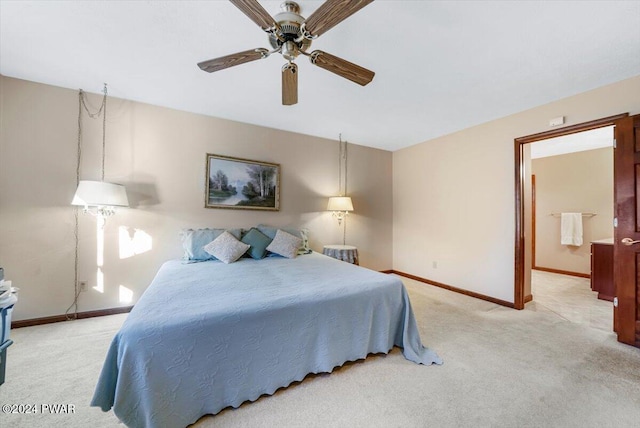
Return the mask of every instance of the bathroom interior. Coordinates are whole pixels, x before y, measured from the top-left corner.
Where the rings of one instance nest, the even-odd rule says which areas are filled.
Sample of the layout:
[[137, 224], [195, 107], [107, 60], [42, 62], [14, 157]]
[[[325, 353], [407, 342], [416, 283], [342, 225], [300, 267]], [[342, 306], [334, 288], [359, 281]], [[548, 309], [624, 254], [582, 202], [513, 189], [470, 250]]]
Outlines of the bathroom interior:
[[530, 190], [530, 206], [531, 265], [531, 293], [534, 304], [554, 312], [566, 320], [613, 333], [613, 301], [615, 294], [613, 283], [613, 269], [614, 173], [613, 148], [614, 130], [611, 126], [530, 143], [525, 153], [530, 154], [530, 172], [526, 188]]

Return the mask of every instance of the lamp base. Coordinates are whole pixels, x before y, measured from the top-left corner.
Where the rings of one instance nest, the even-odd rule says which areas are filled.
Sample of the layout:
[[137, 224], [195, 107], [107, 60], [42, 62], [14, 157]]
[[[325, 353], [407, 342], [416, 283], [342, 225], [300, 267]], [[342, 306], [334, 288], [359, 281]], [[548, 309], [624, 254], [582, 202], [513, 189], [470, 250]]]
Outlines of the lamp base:
[[348, 214], [348, 211], [333, 211], [332, 214], [337, 220], [340, 227], [342, 225], [342, 221], [345, 219]]

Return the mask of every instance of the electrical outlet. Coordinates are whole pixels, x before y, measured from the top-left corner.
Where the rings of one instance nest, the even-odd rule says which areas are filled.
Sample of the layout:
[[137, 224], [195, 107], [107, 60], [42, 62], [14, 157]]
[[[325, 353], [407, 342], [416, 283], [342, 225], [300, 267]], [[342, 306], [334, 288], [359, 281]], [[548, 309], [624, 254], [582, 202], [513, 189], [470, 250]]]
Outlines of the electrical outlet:
[[432, 268], [437, 269], [438, 265], [437, 267], [437, 261], [433, 261], [432, 264]]
[[88, 285], [87, 281], [79, 281], [79, 288], [81, 292], [86, 292], [88, 287]]

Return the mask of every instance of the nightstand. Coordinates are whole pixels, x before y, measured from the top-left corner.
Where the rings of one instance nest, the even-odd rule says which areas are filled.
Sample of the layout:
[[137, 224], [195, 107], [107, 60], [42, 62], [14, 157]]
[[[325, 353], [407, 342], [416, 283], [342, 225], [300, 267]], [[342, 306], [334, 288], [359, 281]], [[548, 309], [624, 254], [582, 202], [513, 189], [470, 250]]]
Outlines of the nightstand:
[[11, 325], [11, 315], [14, 305], [18, 299], [12, 291], [11, 281], [0, 281], [2, 284], [2, 291], [0, 291], [1, 300], [0, 301], [0, 385], [4, 384], [5, 378], [6, 365], [7, 357], [7, 349], [13, 342], [9, 337]]
[[349, 245], [325, 245], [323, 249], [323, 254], [339, 260], [340, 260], [357, 265], [359, 265], [358, 252], [357, 247]]

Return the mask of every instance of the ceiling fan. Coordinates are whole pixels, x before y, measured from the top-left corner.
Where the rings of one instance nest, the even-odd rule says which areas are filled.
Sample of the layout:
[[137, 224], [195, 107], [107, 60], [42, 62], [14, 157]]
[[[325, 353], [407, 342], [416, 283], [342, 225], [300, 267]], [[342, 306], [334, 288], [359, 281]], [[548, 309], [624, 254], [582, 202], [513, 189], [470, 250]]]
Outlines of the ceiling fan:
[[272, 53], [280, 53], [288, 62], [282, 67], [282, 105], [295, 105], [298, 101], [298, 66], [293, 62], [299, 54], [309, 57], [311, 63], [363, 86], [372, 81], [375, 73], [367, 69], [320, 50], [307, 53], [312, 41], [347, 18], [372, 2], [374, 0], [327, 0], [313, 13], [306, 19], [299, 14], [300, 6], [293, 1], [286, 1], [281, 5], [282, 11], [273, 17], [255, 0], [228, 0], [265, 31], [269, 36], [269, 42], [273, 49], [257, 48], [197, 63], [202, 70], [210, 73], [252, 61], [269, 57]]

